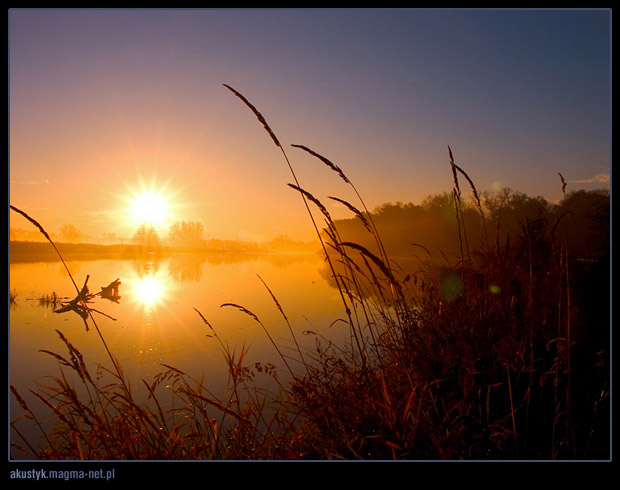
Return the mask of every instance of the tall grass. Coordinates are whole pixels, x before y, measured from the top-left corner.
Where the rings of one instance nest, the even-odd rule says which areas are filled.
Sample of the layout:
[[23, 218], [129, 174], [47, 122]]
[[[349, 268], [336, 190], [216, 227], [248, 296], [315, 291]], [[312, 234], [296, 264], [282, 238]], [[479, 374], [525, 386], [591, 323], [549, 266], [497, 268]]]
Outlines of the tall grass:
[[[11, 393], [24, 412], [10, 421], [11, 427], [21, 442], [11, 441], [12, 447], [24, 454], [41, 459], [216, 459], [244, 458], [253, 453], [252, 446], [265, 447], [272, 437], [273, 427], [284, 427], [276, 433], [286, 433], [285, 426], [291, 423], [276, 403], [273, 410], [270, 396], [248, 388], [248, 384], [258, 372], [275, 379], [277, 374], [273, 366], [257, 364], [251, 369], [243, 365], [246, 348], [238, 354], [221, 343], [229, 374], [229, 388], [226, 401], [219, 400], [198, 380], [171, 366], [163, 365], [166, 369], [151, 382], [141, 380], [148, 394], [146, 404], [136, 401], [131, 385], [120, 364], [110, 351], [89, 306], [88, 277], [80, 290], [64, 260], [43, 226], [22, 210], [11, 205], [12, 210], [24, 216], [38, 228], [56, 251], [76, 289], [77, 297], [70, 303], [82, 312], [87, 331], [90, 320], [108, 354], [112, 368], [101, 367], [107, 382], [103, 383], [99, 376], [93, 376], [80, 352], [61, 331], [57, 330], [60, 339], [67, 349], [68, 356], [48, 350], [40, 351], [58, 360], [59, 374], [50, 376], [52, 383], [29, 393], [50, 412], [56, 423], [51, 430], [14, 385], [10, 386]], [[40, 432], [45, 444], [40, 448], [25, 435], [19, 424], [29, 419]], [[162, 410], [167, 391], [171, 391], [173, 400], [181, 405], [177, 408]], [[213, 328], [198, 311], [211, 332], [210, 336], [220, 340]], [[164, 382], [169, 389], [160, 389]], [[274, 452], [274, 458], [282, 455]], [[269, 411], [271, 419], [266, 418]]]
[[[291, 145], [315, 157], [353, 188], [360, 203], [356, 205], [335, 196], [329, 198], [343, 204], [362, 222], [375, 247], [345, 240], [324, 203], [301, 185], [283, 145], [262, 114], [243, 94], [226, 85], [252, 112], [282, 154], [295, 182], [288, 185], [301, 196], [342, 301], [346, 322], [333, 323], [350, 331], [350, 342], [339, 346], [317, 335], [314, 350], [303, 350], [278, 298], [263, 280], [263, 284], [287, 323], [296, 350], [285, 356], [262, 321], [246, 307], [231, 302], [221, 306], [238, 310], [260, 324], [290, 376], [286, 383], [280, 381], [278, 367], [268, 364], [245, 365], [247, 348], [235, 349], [224, 343], [201, 310], [195, 309], [209, 337], [220, 343], [228, 373], [228, 391], [220, 400], [199, 380], [170, 365], [151, 381], [142, 380], [148, 401], [137, 403], [121, 367], [108, 350], [113, 369], [104, 369], [108, 382], [93, 377], [82, 355], [61, 332], [57, 332], [69, 355], [44, 351], [58, 360], [60, 371], [53, 384], [31, 394], [52, 413], [58, 423], [54, 431], [47, 431], [15, 386], [10, 390], [24, 412], [10, 423], [22, 443], [13, 446], [38, 458], [131, 459], [608, 459], [609, 399], [609, 347], [577, 340], [574, 329], [579, 314], [575, 286], [577, 273], [587, 287], [563, 239], [556, 232], [557, 223], [527, 219], [514, 243], [501, 244], [499, 216], [494, 247], [488, 240], [488, 213], [471, 177], [457, 164], [450, 147], [447, 160], [453, 174], [456, 229], [460, 253], [459, 262], [439, 266], [435, 260], [420, 261], [425, 268], [411, 277], [386, 252], [374, 219], [352, 181], [334, 162], [303, 145]], [[464, 177], [470, 187], [484, 236], [470, 237], [465, 221], [465, 203], [459, 177]], [[41, 432], [44, 443], [38, 448], [20, 429], [21, 418], [32, 419]], [[266, 375], [277, 389], [264, 391], [256, 380]], [[13, 207], [33, 222], [52, 243], [41, 225]], [[471, 246], [478, 239], [483, 247]]]

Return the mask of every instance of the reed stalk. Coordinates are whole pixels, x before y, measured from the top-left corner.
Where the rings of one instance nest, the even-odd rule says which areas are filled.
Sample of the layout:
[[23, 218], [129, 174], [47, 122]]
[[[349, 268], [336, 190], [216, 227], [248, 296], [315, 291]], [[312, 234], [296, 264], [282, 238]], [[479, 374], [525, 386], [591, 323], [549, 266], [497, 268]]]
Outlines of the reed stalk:
[[[295, 188], [301, 191], [300, 183], [286, 152], [273, 131], [262, 114], [257, 109], [254, 105], [239, 92], [227, 84], [222, 84], [240, 99], [251, 110], [267, 132], [276, 146], [280, 149], [286, 163], [294, 180]], [[333, 264], [312, 212], [311, 211], [307, 201], [307, 195], [303, 192], [301, 192], [303, 202], [308, 214], [316, 234], [321, 244], [322, 249], [331, 270], [333, 277], [339, 285], [340, 296], [344, 306], [346, 314], [349, 320], [350, 327], [355, 331], [355, 325], [352, 318], [350, 308], [346, 300]], [[360, 346], [360, 354], [364, 359], [363, 352]]]
[[[109, 357], [118, 374], [120, 375], [120, 368], [116, 359], [111, 352], [104, 338], [90, 309], [86, 303], [86, 299], [82, 293], [86, 286], [86, 282], [82, 289], [79, 289], [68, 267], [53, 241], [41, 224], [31, 217], [25, 212], [10, 204], [10, 209], [11, 209], [24, 217], [39, 229], [39, 230], [52, 246], [62, 263], [77, 293], [76, 299], [88, 314]], [[126, 391], [129, 393], [129, 389], [125, 386]]]

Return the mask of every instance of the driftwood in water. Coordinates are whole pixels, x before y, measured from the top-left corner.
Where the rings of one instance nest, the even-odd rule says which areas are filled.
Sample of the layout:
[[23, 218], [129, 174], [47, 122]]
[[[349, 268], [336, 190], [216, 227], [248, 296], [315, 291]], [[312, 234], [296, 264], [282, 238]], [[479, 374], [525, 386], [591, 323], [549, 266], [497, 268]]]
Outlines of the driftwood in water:
[[119, 301], [120, 297], [118, 293], [118, 289], [121, 283], [119, 278], [112, 282], [107, 286], [101, 288], [101, 292], [93, 294], [89, 292], [88, 285], [89, 275], [87, 275], [83, 286], [77, 297], [68, 302], [63, 302], [61, 308], [56, 309], [54, 313], [62, 313], [70, 311], [75, 311], [84, 321], [87, 332], [89, 330], [87, 320], [89, 313], [93, 311], [114, 320], [114, 318], [102, 312], [87, 306], [95, 296], [99, 295], [103, 298], [108, 299], [115, 302]]
[[102, 298], [110, 300], [118, 303], [121, 297], [118, 290], [121, 283], [120, 278], [117, 278], [115, 281], [111, 282], [108, 286], [102, 287], [100, 293], [98, 293]]
[[62, 307], [56, 310], [55, 313], [63, 313], [69, 311], [74, 311], [84, 319], [84, 320], [87, 331], [89, 326], [85, 323], [88, 316], [89, 308], [85, 305], [96, 295], [90, 294], [87, 284], [90, 276], [87, 275], [82, 289], [76, 297], [67, 303], [62, 303]]

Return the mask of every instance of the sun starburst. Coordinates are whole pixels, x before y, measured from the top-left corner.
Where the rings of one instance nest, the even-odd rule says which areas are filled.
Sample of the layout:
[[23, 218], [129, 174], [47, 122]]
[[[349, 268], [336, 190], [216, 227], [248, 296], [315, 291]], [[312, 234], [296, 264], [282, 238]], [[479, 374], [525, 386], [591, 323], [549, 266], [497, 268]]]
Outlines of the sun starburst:
[[170, 189], [170, 183], [158, 184], [155, 178], [151, 178], [151, 182], [147, 183], [142, 179], [138, 179], [138, 184], [135, 186], [125, 183], [126, 191], [120, 198], [123, 203], [123, 213], [125, 217], [125, 222], [133, 229], [142, 225], [152, 226], [159, 231], [163, 232], [175, 220], [175, 211], [178, 206], [174, 201], [177, 193]]

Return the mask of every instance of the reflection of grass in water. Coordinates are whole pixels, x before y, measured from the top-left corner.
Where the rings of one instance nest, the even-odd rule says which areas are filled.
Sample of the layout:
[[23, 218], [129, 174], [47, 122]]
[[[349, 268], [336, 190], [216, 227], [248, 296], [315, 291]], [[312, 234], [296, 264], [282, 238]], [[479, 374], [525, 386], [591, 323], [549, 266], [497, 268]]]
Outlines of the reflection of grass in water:
[[52, 292], [51, 295], [44, 295], [38, 298], [37, 299], [40, 306], [55, 308], [60, 304], [63, 298], [61, 298], [54, 292]]
[[[454, 179], [453, 197], [460, 261], [447, 269], [421, 260], [422, 269], [403, 277], [387, 256], [370, 214], [351, 204], [347, 207], [364, 222], [377, 250], [341, 239], [339, 229], [320, 200], [301, 187], [281, 143], [258, 110], [233, 88], [230, 89], [249, 107], [283, 153], [313, 223], [343, 303], [345, 320], [335, 321], [331, 328], [348, 328], [350, 341], [339, 346], [315, 334], [316, 349], [302, 351], [291, 328], [296, 349], [282, 351], [257, 316], [239, 304], [228, 303], [260, 323], [294, 376], [285, 385], [272, 364], [245, 365], [247, 348], [232, 349], [198, 309], [207, 336], [220, 344], [228, 372], [229, 389], [222, 400], [211, 394], [204, 379], [195, 379], [171, 365], [151, 381], [142, 380], [148, 403], [137, 404], [121, 369], [110, 353], [114, 368], [105, 372], [110, 380], [93, 379], [80, 352], [58, 331], [69, 355], [46, 352], [57, 359], [63, 371], [53, 378], [55, 385], [33, 395], [51, 411], [60, 425], [52, 434], [43, 431], [46, 445], [39, 449], [24, 438], [25, 447], [17, 446], [41, 458], [136, 459], [560, 459], [608, 458], [609, 408], [609, 345], [594, 342], [592, 331], [600, 327], [592, 313], [580, 316], [587, 306], [582, 300], [605, 263], [605, 256], [589, 269], [580, 269], [570, 256], [565, 241], [554, 235], [555, 226], [542, 220], [524, 222], [516, 244], [494, 244], [483, 225], [482, 250], [470, 250], [473, 241], [466, 226], [459, 176], [463, 176], [474, 192], [482, 226], [486, 217], [472, 179], [449, 157]], [[38, 419], [14, 386], [12, 393], [28, 418]], [[349, 182], [339, 168], [312, 150], [297, 144]], [[278, 388], [270, 393], [260, 388], [260, 379], [267, 376]], [[79, 397], [68, 376], [72, 372], [87, 394]], [[327, 226], [320, 232], [310, 204], [315, 206]], [[289, 319], [271, 289], [264, 284], [285, 320]], [[575, 327], [586, 321], [578, 338]], [[19, 436], [18, 420], [11, 426]]]

